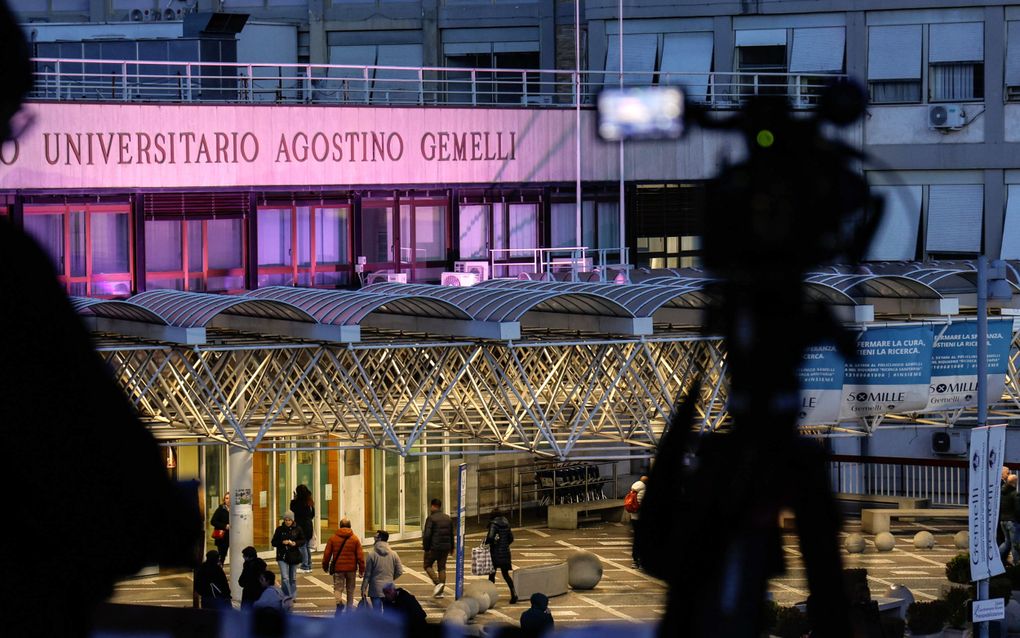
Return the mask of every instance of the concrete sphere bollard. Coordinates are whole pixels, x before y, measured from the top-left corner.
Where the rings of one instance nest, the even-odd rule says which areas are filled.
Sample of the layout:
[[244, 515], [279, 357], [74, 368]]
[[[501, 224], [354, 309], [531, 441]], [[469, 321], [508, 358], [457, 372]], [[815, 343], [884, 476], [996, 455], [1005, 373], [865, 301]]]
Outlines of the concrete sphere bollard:
[[866, 545], [863, 535], [856, 533], [850, 533], [845, 540], [845, 548], [850, 554], [863, 553]]
[[457, 608], [447, 610], [443, 617], [443, 622], [452, 624], [461, 625], [467, 624], [468, 619], [463, 609]]
[[969, 531], [964, 530], [958, 532], [954, 535], [953, 540], [955, 547], [959, 549], [969, 549]]
[[886, 592], [885, 597], [897, 599], [903, 601], [898, 613], [900, 619], [905, 619], [906, 611], [910, 604], [915, 602], [913, 594], [906, 586], [898, 584], [893, 584]]
[[880, 532], [875, 536], [874, 543], [877, 550], [881, 552], [891, 551], [895, 546], [896, 543], [895, 538], [890, 532]]
[[465, 598], [463, 598], [450, 604], [450, 605], [447, 609], [447, 613], [457, 610], [462, 610], [469, 621], [474, 615], [471, 611], [471, 607]]
[[464, 596], [477, 598], [480, 600], [487, 600], [488, 602], [486, 609], [490, 609], [495, 606], [499, 598], [498, 590], [494, 584], [487, 580], [480, 580], [468, 584], [464, 589]]
[[922, 531], [915, 534], [913, 541], [914, 547], [918, 549], [932, 549], [935, 545], [935, 540], [931, 532], [926, 531]]
[[603, 573], [601, 561], [596, 555], [586, 551], [575, 551], [567, 557], [568, 569], [568, 581], [571, 588], [583, 590], [593, 589], [601, 580]]
[[484, 612], [488, 610], [489, 606], [489, 600], [488, 595], [479, 594], [479, 595], [469, 597], [465, 596], [464, 601], [469, 599], [473, 601], [477, 604], [477, 610], [476, 615]]
[[[468, 617], [473, 619], [481, 610], [481, 605], [479, 599], [474, 597], [467, 597], [465, 596], [458, 601], [464, 603], [468, 608], [469, 612]], [[486, 609], [487, 607], [487, 600], [486, 602]]]

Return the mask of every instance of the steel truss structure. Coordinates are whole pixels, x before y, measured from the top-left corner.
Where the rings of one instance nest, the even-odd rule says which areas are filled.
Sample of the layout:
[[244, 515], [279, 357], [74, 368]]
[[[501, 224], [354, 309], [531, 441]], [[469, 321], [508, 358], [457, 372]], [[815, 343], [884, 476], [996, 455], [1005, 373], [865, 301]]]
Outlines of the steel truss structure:
[[725, 358], [720, 339], [682, 335], [641, 338], [558, 340], [554, 334], [518, 342], [401, 340], [380, 333], [367, 342], [343, 345], [255, 341], [238, 335], [218, 335], [207, 344], [191, 347], [100, 341], [99, 351], [156, 437], [168, 441], [217, 441], [254, 450], [272, 439], [290, 449], [374, 447], [404, 455], [509, 451], [524, 451], [551, 458], [628, 458], [652, 455], [676, 399], [685, 394], [700, 374], [705, 380], [701, 396], [703, 428], [718, 428], [725, 416]]

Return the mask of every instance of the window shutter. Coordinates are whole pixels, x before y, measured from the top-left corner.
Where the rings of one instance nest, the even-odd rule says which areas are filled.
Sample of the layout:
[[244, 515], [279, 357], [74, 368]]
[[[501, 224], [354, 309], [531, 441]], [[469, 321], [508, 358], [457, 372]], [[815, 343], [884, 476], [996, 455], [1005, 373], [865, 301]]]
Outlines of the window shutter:
[[790, 72], [794, 73], [805, 72], [841, 72], [843, 68], [845, 40], [845, 31], [843, 27], [825, 27], [823, 28], [799, 28], [794, 30], [793, 48], [791, 55]]
[[926, 246], [926, 252], [932, 253], [949, 252], [980, 253], [983, 210], [983, 185], [932, 185], [929, 189]]
[[975, 22], [973, 23], [959, 23], [931, 24], [929, 28], [929, 62], [933, 63], [948, 62], [983, 62], [984, 57], [983, 44], [984, 39], [983, 28], [983, 23]]
[[[657, 34], [624, 34], [624, 72], [629, 74], [624, 76], [624, 85], [650, 85], [655, 68], [658, 38]], [[605, 70], [609, 72], [619, 72], [619, 36], [608, 36], [608, 43]], [[616, 73], [612, 75], [606, 73], [606, 86], [612, 86], [619, 83], [619, 77]], [[630, 74], [641, 71], [647, 72], [647, 74]]]
[[907, 261], [915, 259], [921, 207], [922, 186], [872, 186], [872, 192], [884, 196], [885, 207], [883, 217], [865, 257], [868, 261]]
[[873, 26], [869, 28], [868, 80], [916, 80], [921, 78], [921, 25], [899, 25], [897, 26]]
[[[420, 86], [417, 71], [411, 70], [394, 70], [376, 69], [376, 81], [373, 86], [373, 100], [391, 103], [418, 103]], [[423, 47], [419, 44], [405, 44], [401, 45], [378, 45], [377, 66], [394, 66], [417, 67], [422, 66], [423, 56]], [[389, 82], [379, 81], [383, 79], [398, 80]]]
[[1020, 259], [1020, 185], [1008, 185], [1007, 203], [1000, 258], [1015, 260]]
[[697, 75], [684, 75], [673, 77], [666, 77], [660, 81], [672, 84], [677, 83], [684, 85], [689, 96], [696, 100], [706, 100], [709, 76], [712, 64], [713, 46], [713, 33], [704, 32], [696, 33], [673, 33], [665, 35], [660, 69], [660, 73], [697, 73]]
[[241, 217], [248, 212], [249, 196], [247, 192], [178, 192], [174, 193], [150, 193], [143, 196], [143, 213], [146, 220], [199, 219], [220, 219]]
[[739, 30], [735, 32], [735, 46], [739, 47], [762, 46], [786, 46], [787, 42], [787, 33], [786, 29], [759, 29], [755, 30]]
[[1013, 21], [1007, 23], [1008, 28], [1006, 57], [1005, 80], [1007, 86], [1020, 86], [1020, 22]]

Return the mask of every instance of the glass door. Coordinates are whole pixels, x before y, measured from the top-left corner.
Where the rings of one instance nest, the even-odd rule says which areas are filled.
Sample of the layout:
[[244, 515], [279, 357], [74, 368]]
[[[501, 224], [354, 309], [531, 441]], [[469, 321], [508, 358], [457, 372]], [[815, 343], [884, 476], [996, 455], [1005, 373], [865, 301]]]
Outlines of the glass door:
[[[389, 532], [392, 540], [420, 537], [424, 520], [425, 506], [425, 489], [427, 465], [421, 457], [405, 457], [375, 449], [371, 454], [371, 466], [372, 486], [368, 497], [370, 501], [370, 529], [365, 532], [370, 535], [377, 530], [384, 529]], [[437, 480], [442, 482], [442, 475]]]
[[400, 203], [400, 231], [399, 235], [401, 270], [409, 273], [409, 281], [438, 283], [444, 270], [448, 270], [450, 266], [447, 253], [448, 239], [448, 202], [444, 199], [423, 200], [411, 199]]
[[397, 250], [397, 237], [393, 202], [389, 200], [367, 200], [362, 203], [360, 219], [360, 250], [358, 254], [367, 260], [364, 267], [367, 283], [376, 283], [368, 276], [372, 273], [383, 272], [399, 272], [395, 255]]

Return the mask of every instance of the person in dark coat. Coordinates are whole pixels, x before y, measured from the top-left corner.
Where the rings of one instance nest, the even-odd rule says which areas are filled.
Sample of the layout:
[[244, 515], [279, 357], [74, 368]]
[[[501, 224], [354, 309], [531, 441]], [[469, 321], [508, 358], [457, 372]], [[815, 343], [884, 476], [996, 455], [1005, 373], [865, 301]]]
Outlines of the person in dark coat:
[[310, 491], [306, 485], [302, 484], [297, 486], [293, 499], [290, 504], [290, 509], [294, 514], [295, 523], [300, 527], [306, 539], [306, 543], [300, 546], [302, 558], [300, 569], [303, 573], [312, 573], [311, 555], [314, 541], [314, 528], [313, 524], [315, 517], [314, 501]]
[[[493, 567], [501, 571], [502, 575], [510, 590], [510, 604], [515, 604], [518, 600], [513, 581], [508, 573], [512, 568], [510, 546], [514, 540], [508, 519], [503, 512], [497, 510], [492, 513], [484, 543], [489, 546]], [[491, 573], [489, 577], [490, 582], [495, 583], [495, 573]]]
[[1000, 495], [1000, 508], [999, 515], [1001, 540], [999, 547], [1000, 554], [1003, 564], [1007, 564], [1007, 558], [1012, 554], [1013, 565], [1017, 564], [1018, 557], [1017, 548], [1017, 527], [1015, 522], [1020, 501], [1017, 488], [1017, 475], [1009, 474], [1002, 484]]
[[276, 556], [281, 575], [281, 584], [283, 596], [296, 598], [297, 586], [297, 571], [302, 559], [299, 547], [307, 542], [301, 529], [295, 524], [293, 511], [286, 511], [283, 517], [283, 523], [277, 528], [271, 541], [271, 545], [276, 548]]
[[[453, 547], [453, 523], [451, 517], [442, 511], [442, 502], [435, 497], [430, 504], [430, 514], [426, 521], [422, 537], [424, 553], [424, 569], [434, 584], [433, 597], [442, 597], [446, 582], [446, 561]], [[438, 573], [433, 568], [433, 564], [438, 564]]]
[[230, 494], [229, 492], [224, 495], [220, 505], [217, 507], [210, 520], [210, 524], [213, 528], [213, 541], [217, 549], [219, 556], [219, 563], [221, 568], [226, 559], [229, 546], [229, 520]]
[[197, 568], [194, 576], [193, 591], [200, 599], [202, 609], [221, 609], [230, 606], [230, 589], [224, 571], [220, 565], [219, 556], [217, 550], [211, 550], [206, 555], [206, 560]]
[[396, 612], [402, 616], [405, 624], [405, 635], [412, 636], [418, 636], [423, 634], [427, 628], [426, 613], [413, 595], [402, 588], [398, 588], [394, 583], [390, 582], [383, 586], [383, 600], [384, 612]]
[[244, 561], [238, 583], [242, 588], [241, 608], [251, 607], [255, 601], [257, 601], [263, 592], [264, 588], [260, 582], [259, 578], [268, 568], [267, 562], [258, 557], [256, 549], [250, 545], [242, 550], [242, 554]]
[[547, 632], [552, 631], [554, 627], [554, 620], [552, 615], [548, 609], [548, 598], [545, 594], [539, 593], [533, 593], [530, 599], [531, 607], [523, 613], [520, 618], [520, 626], [522, 635], [528, 638], [538, 638]]

